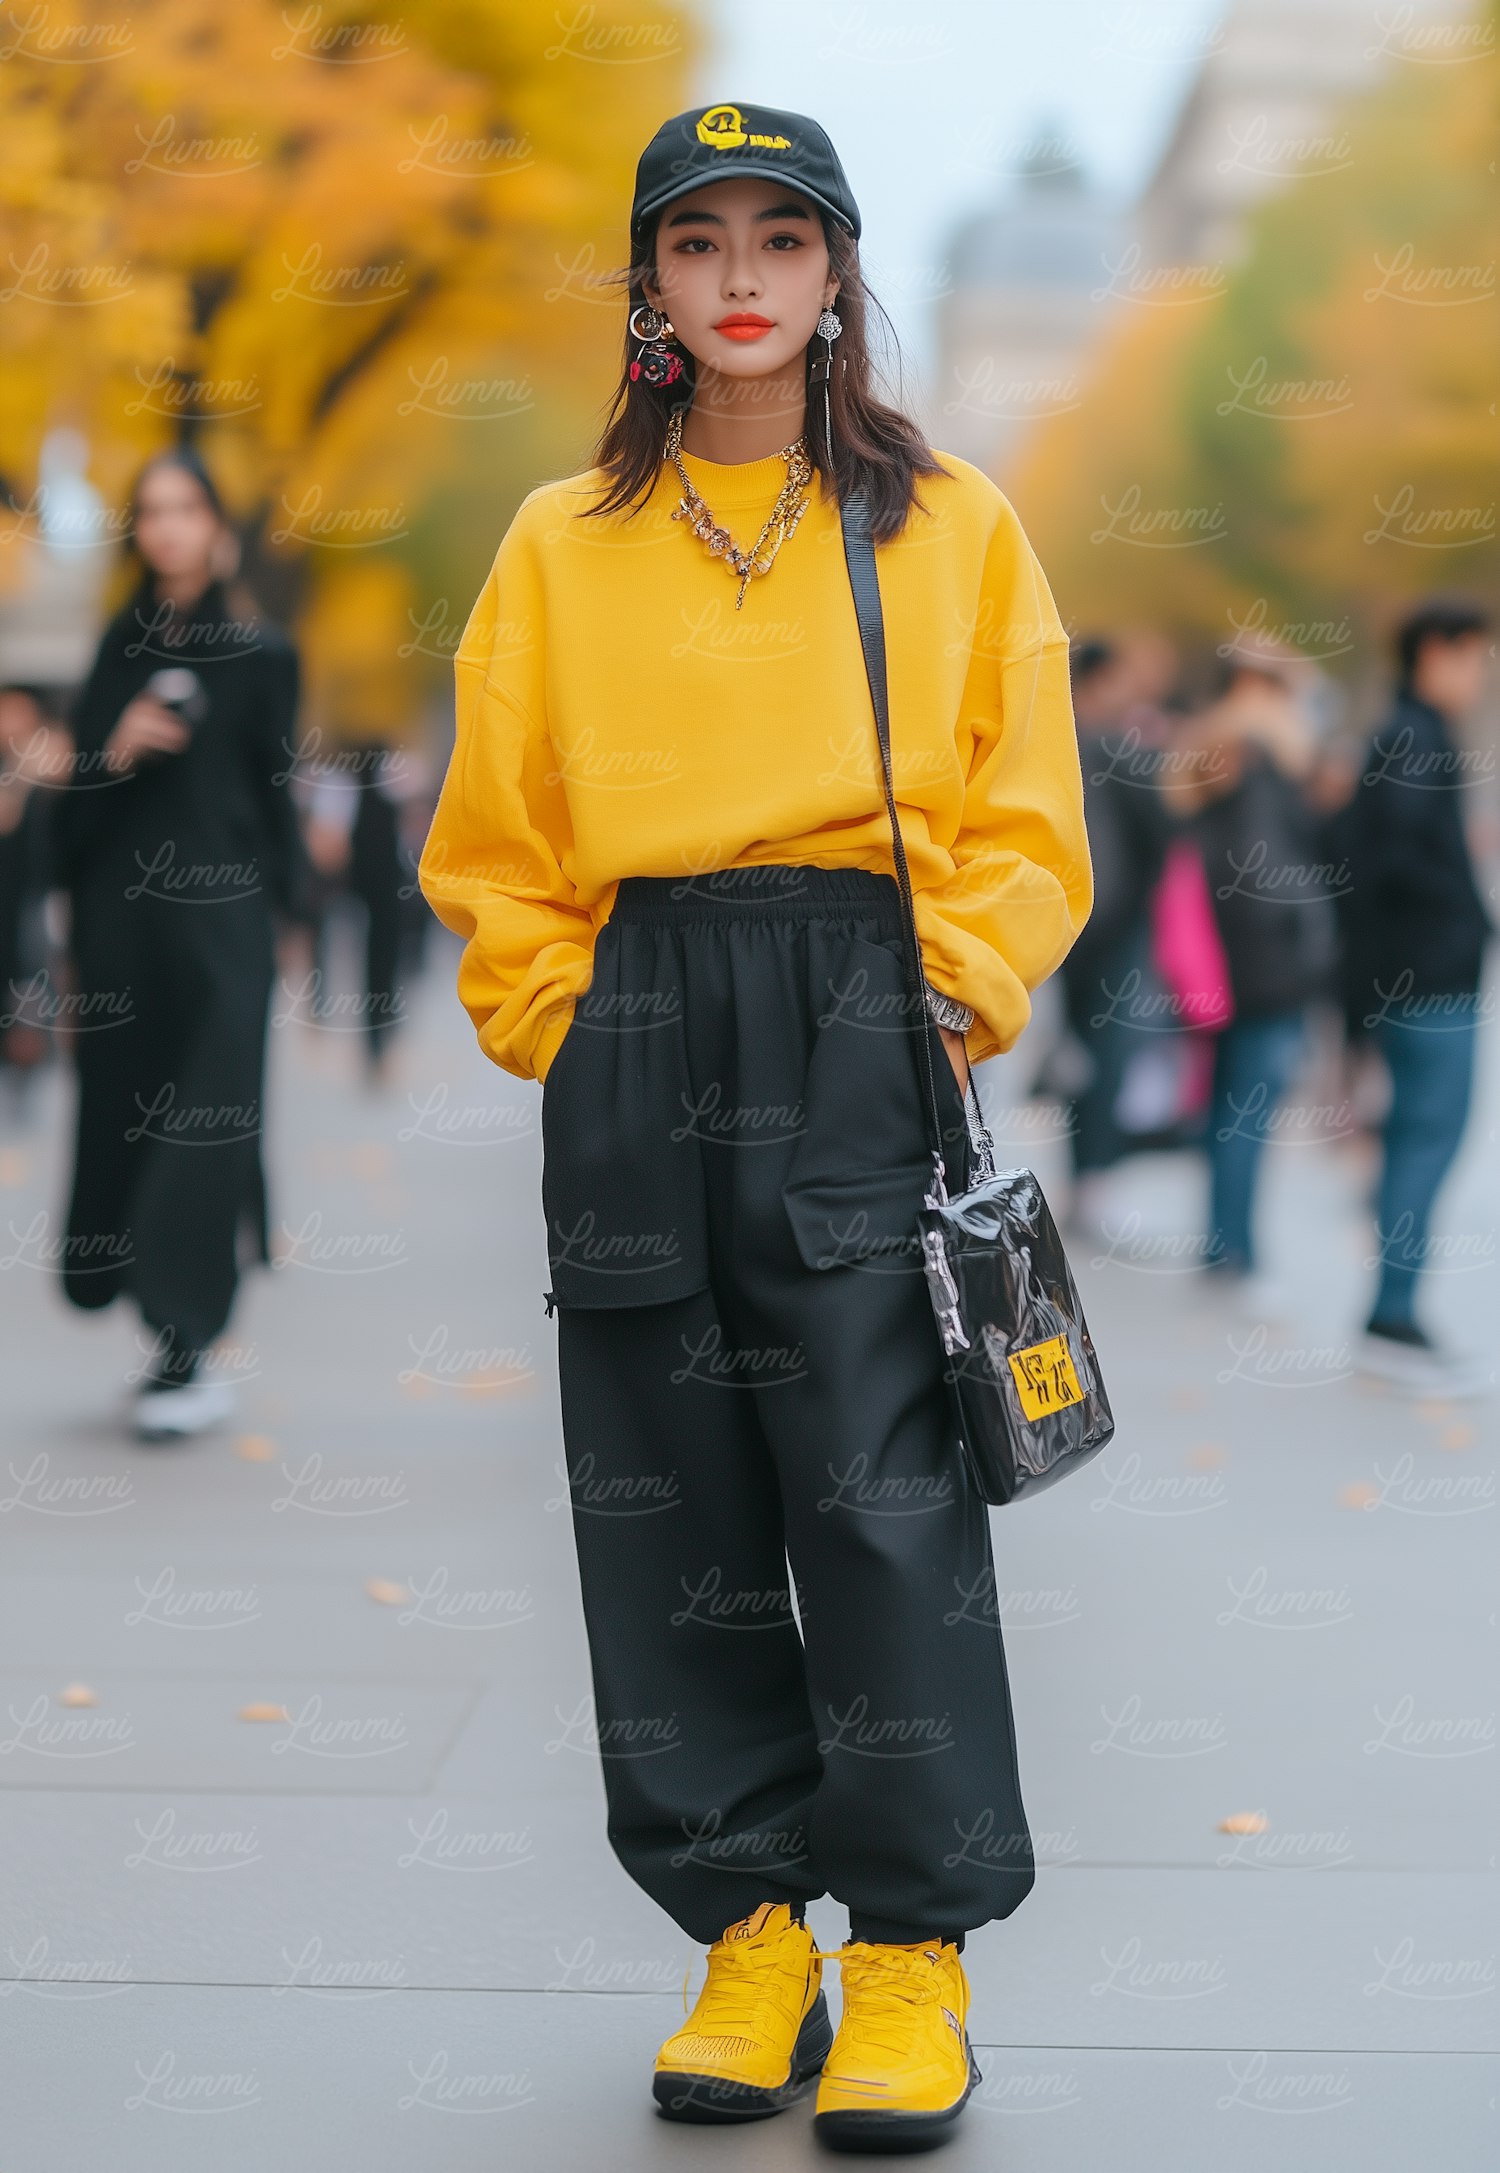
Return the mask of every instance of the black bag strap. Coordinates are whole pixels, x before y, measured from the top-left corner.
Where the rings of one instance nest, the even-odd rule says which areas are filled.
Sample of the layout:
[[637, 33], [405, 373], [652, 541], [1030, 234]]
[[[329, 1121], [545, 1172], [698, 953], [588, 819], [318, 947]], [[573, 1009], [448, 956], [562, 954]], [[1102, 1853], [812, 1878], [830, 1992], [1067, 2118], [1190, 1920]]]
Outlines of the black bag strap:
[[846, 559], [877, 729], [897, 877], [903, 908], [903, 946], [906, 974], [934, 1162], [934, 1193], [940, 1202], [946, 1201], [945, 1166], [941, 1150], [942, 1131], [928, 1034], [924, 973], [909, 874], [893, 789], [884, 623], [875, 556], [864, 496], [856, 490], [841, 501], [840, 513]]

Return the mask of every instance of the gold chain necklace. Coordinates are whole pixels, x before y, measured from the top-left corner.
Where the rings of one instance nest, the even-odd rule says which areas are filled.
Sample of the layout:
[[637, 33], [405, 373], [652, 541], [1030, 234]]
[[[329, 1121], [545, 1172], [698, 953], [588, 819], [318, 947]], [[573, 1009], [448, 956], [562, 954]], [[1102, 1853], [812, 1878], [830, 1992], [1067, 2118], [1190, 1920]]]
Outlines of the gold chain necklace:
[[809, 501], [807, 492], [813, 473], [803, 436], [792, 442], [777, 455], [787, 463], [788, 477], [755, 543], [746, 551], [736, 545], [729, 531], [718, 522], [683, 466], [680, 447], [685, 407], [677, 407], [670, 416], [663, 455], [672, 461], [683, 487], [683, 497], [670, 517], [688, 521], [713, 556], [719, 557], [740, 580], [735, 609], [740, 607], [750, 577], [767, 574], [781, 547], [795, 531]]

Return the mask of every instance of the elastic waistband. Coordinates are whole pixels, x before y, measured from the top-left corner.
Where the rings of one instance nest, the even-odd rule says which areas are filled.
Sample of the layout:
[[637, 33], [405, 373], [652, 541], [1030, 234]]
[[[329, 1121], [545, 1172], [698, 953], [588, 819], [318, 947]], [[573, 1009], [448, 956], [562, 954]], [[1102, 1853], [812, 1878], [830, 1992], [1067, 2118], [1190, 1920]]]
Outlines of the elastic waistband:
[[901, 928], [901, 895], [895, 875], [856, 868], [832, 868], [819, 865], [765, 864], [719, 870], [696, 877], [628, 876], [620, 881], [610, 916], [611, 920], [675, 924], [720, 921], [729, 918], [756, 920], [799, 920], [858, 917], [886, 924], [894, 932]]

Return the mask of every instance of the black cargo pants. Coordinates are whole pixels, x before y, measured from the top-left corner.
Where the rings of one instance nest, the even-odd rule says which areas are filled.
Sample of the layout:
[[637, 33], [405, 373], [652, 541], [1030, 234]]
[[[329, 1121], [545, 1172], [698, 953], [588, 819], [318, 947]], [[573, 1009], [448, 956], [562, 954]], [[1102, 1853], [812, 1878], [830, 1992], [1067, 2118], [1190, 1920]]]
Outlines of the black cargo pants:
[[919, 1032], [929, 1037], [951, 1190], [962, 1187], [970, 1141], [963, 1100], [936, 1025], [912, 1021], [902, 970], [899, 893], [893, 876], [771, 864], [689, 879], [628, 877], [597, 940], [595, 969], [543, 1086], [543, 1199], [559, 1345], [562, 1420], [612, 1847], [631, 1876], [696, 1940], [707, 1943], [762, 1900], [834, 1896], [849, 1907], [854, 1937], [895, 1941], [956, 1934], [1014, 1910], [1034, 1883], [1031, 1846], [1019, 1789], [987, 1512], [963, 1482], [937, 1334], [914, 1240], [914, 1215], [932, 1174], [918, 1073]]

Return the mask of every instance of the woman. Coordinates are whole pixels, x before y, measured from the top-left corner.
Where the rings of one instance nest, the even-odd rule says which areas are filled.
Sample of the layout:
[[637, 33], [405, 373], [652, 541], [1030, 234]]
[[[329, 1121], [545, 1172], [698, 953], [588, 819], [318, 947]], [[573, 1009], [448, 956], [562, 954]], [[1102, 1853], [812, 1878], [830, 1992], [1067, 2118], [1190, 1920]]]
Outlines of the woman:
[[[931, 1168], [916, 1062], [923, 1033], [936, 1068], [950, 1186], [965, 1181], [967, 1061], [1010, 1046], [1089, 911], [1090, 877], [1063, 627], [1011, 507], [978, 470], [931, 453], [911, 421], [872, 393], [855, 202], [825, 132], [798, 114], [720, 106], [669, 120], [640, 158], [632, 217], [629, 361], [593, 469], [530, 494], [502, 543], [457, 655], [457, 743], [420, 869], [426, 897], [466, 943], [458, 987], [486, 1052], [508, 1072], [542, 1081], [543, 1185], [568, 1460], [612, 1845], [629, 1872], [694, 1940], [712, 1944], [698, 2006], [657, 2057], [655, 2099], [669, 2117], [725, 2120], [778, 2111], [821, 2069], [815, 2121], [828, 2143], [860, 2149], [937, 2141], [972, 2089], [963, 1935], [1020, 1904], [1035, 1876], [1019, 1790], [985, 1507], [963, 1488], [936, 1333], [911, 1234]], [[840, 534], [839, 497], [864, 488], [884, 596], [897, 794], [936, 1019], [905, 1019], [900, 917], [877, 737]], [[852, 1911], [833, 2048], [805, 1903], [829, 1890]]]
[[137, 1433], [149, 1439], [190, 1436], [228, 1415], [229, 1386], [205, 1373], [206, 1351], [225, 1326], [235, 1297], [241, 1236], [256, 1260], [268, 1259], [260, 1137], [267, 1011], [274, 970], [273, 911], [300, 912], [302, 855], [288, 785], [299, 674], [294, 648], [227, 579], [235, 544], [212, 479], [192, 451], [173, 450], [149, 461], [133, 491], [129, 527], [141, 569], [132, 594], [107, 627], [75, 711], [76, 768], [58, 811], [59, 881], [71, 891], [79, 1088], [76, 1159], [63, 1262], [63, 1290], [77, 1307], [96, 1310], [126, 1291], [138, 1304], [154, 1343], [134, 1404]]

